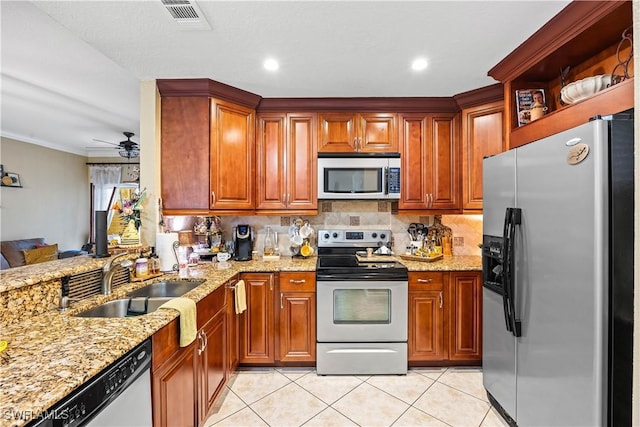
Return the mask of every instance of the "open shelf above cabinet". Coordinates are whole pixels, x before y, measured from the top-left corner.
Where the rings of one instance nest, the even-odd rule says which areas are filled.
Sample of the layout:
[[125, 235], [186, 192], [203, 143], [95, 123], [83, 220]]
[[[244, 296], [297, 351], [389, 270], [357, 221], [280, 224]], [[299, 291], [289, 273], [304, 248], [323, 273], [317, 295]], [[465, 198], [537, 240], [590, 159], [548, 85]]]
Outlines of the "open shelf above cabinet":
[[[507, 148], [513, 148], [587, 122], [591, 117], [616, 113], [633, 107], [634, 79], [630, 78], [603, 90], [581, 101], [566, 106], [560, 99], [560, 93], [563, 86], [588, 77], [605, 74], [623, 74], [620, 67], [616, 68], [620, 61], [632, 55], [631, 43], [623, 42], [623, 33], [633, 25], [632, 1], [573, 1], [545, 25], [488, 72], [490, 76], [503, 83], [504, 93]], [[518, 113], [516, 105], [516, 91], [526, 89], [544, 89], [547, 113], [537, 120], [519, 126]], [[633, 61], [629, 62], [628, 76], [634, 76]]]

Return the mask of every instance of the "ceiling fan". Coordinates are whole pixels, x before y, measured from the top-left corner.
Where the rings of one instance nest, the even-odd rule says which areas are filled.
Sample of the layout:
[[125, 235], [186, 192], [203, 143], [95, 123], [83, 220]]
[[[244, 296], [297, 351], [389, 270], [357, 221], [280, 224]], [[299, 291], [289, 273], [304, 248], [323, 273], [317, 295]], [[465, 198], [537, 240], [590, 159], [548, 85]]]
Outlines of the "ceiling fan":
[[105, 143], [116, 146], [119, 151], [118, 152], [120, 156], [128, 159], [135, 158], [139, 157], [140, 153], [140, 149], [138, 143], [131, 141], [131, 137], [135, 135], [133, 132], [123, 132], [127, 140], [119, 142], [118, 144], [102, 140], [97, 139], [93, 139], [93, 141]]

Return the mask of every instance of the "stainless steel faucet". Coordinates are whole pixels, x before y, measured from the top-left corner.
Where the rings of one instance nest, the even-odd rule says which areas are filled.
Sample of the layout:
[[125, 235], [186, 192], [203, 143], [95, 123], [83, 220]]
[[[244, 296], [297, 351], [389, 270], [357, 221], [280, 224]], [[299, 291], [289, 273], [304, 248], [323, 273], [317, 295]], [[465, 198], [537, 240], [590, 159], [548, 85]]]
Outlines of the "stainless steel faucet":
[[[104, 265], [103, 269], [102, 292], [103, 295], [110, 295], [112, 291], [112, 283], [114, 274], [117, 270], [114, 265], [115, 261], [128, 255], [130, 255], [126, 252], [124, 253], [118, 254], [113, 257]], [[118, 264], [125, 268], [133, 266], [133, 262], [130, 260], [126, 260]]]

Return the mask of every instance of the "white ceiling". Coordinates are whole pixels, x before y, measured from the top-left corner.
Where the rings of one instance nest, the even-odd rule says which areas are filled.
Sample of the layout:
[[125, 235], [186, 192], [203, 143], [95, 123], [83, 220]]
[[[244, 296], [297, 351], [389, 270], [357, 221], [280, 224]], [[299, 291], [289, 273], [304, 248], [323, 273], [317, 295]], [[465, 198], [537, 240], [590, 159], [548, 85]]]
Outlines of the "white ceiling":
[[[383, 97], [450, 96], [495, 83], [486, 72], [570, 2], [566, 1], [282, 1], [223, 1], [199, 0], [196, 4], [212, 29], [208, 30], [185, 30], [176, 23], [159, 0], [115, 1], [1, 1], [0, 5], [1, 21], [1, 135], [88, 156], [117, 155], [117, 150], [107, 144], [91, 142], [93, 138], [116, 143], [124, 139], [122, 131], [139, 132], [139, 81], [158, 78], [210, 78], [267, 97]], [[428, 59], [429, 66], [422, 74], [411, 71], [410, 62], [419, 55]], [[274, 73], [263, 70], [262, 63], [269, 56], [280, 61], [280, 69]]]

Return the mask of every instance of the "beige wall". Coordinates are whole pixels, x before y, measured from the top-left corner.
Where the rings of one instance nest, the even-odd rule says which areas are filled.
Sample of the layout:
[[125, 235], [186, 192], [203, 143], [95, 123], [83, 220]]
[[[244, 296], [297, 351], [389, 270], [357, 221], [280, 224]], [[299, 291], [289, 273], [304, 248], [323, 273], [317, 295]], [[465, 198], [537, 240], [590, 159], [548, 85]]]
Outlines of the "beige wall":
[[14, 188], [0, 187], [0, 240], [10, 240], [43, 236], [48, 244], [58, 243], [60, 250], [78, 249], [88, 240], [89, 230], [89, 188], [86, 162], [88, 158], [2, 137], [0, 141], [0, 163], [4, 165], [5, 172], [13, 172], [19, 174], [23, 188]]

